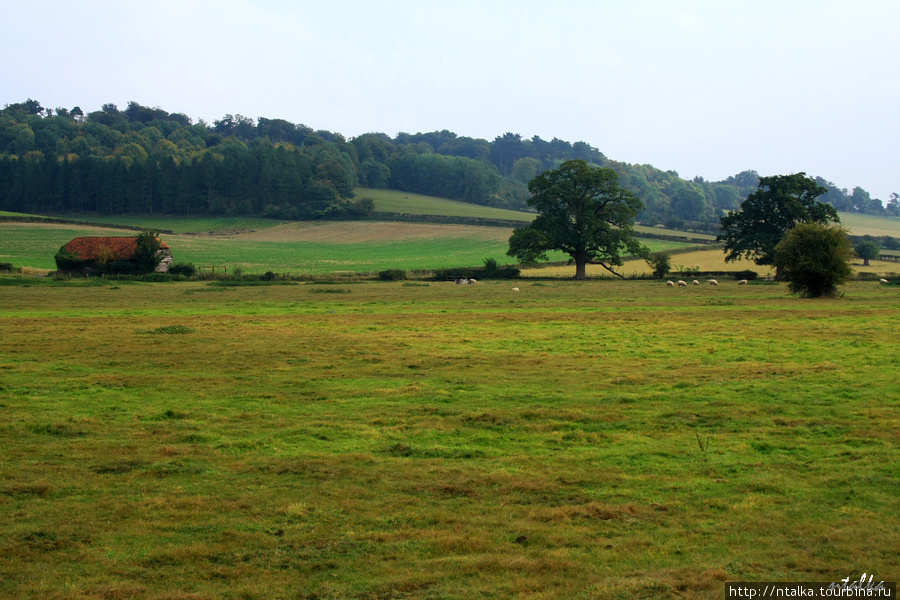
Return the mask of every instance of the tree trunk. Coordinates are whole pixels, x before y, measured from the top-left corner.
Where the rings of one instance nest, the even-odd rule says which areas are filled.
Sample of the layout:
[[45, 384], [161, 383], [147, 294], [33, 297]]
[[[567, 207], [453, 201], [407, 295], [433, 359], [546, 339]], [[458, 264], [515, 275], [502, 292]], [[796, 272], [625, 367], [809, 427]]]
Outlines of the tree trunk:
[[583, 257], [575, 257], [576, 269], [575, 280], [582, 280], [586, 279], [586, 268], [587, 260]]
[[871, 260], [868, 258], [864, 258], [864, 262], [863, 266], [870, 266], [869, 260]]

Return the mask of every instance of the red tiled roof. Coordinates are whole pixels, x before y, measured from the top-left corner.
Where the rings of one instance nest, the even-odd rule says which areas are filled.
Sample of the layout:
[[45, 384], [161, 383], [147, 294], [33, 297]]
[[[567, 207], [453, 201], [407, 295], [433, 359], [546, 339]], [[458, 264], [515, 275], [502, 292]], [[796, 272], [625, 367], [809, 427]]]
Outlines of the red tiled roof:
[[[137, 237], [79, 237], [72, 240], [64, 246], [64, 249], [77, 255], [80, 260], [96, 260], [101, 258], [125, 260], [130, 259], [137, 249]], [[161, 249], [169, 249], [168, 245], [161, 241], [160, 245]]]

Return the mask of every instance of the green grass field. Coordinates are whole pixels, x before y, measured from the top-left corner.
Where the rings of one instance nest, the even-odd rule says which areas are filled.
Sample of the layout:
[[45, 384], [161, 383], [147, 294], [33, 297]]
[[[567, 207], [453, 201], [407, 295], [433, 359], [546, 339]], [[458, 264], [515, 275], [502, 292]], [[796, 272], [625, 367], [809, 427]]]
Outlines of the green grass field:
[[[373, 272], [387, 269], [422, 270], [482, 265], [485, 258], [493, 258], [503, 265], [511, 260], [506, 255], [511, 228], [364, 221], [356, 222], [271, 223], [268, 227], [247, 234], [222, 236], [161, 235], [171, 248], [176, 262], [192, 263], [198, 266], [238, 267], [249, 273], [265, 273], [317, 274], [340, 272]], [[0, 223], [0, 261], [36, 269], [55, 270], [54, 256], [61, 246], [77, 236], [133, 235], [127, 231], [70, 225], [30, 223]], [[686, 244], [656, 240], [646, 240], [646, 244], [654, 250], [680, 248]], [[181, 229], [196, 231], [209, 231], [213, 221], [201, 220], [202, 228], [192, 228], [188, 222], [183, 222]], [[238, 229], [249, 223], [238, 220], [225, 229]], [[142, 224], [147, 222], [137, 218], [131, 223]], [[555, 260], [563, 260], [565, 255], [557, 255]], [[217, 220], [219, 226], [230, 224]]]
[[839, 214], [842, 225], [848, 228], [852, 234], [857, 235], [888, 236], [900, 237], [900, 218], [894, 217], [886, 217], [843, 212]]
[[531, 213], [510, 210], [478, 205], [470, 203], [394, 190], [378, 189], [355, 188], [356, 198], [370, 198], [375, 202], [375, 211], [413, 214], [451, 216], [518, 221], [525, 223], [529, 222], [536, 216]]
[[56, 599], [532, 599], [721, 598], [726, 581], [834, 581], [867, 573], [891, 582], [900, 575], [898, 497], [900, 477], [900, 392], [895, 341], [900, 337], [898, 287], [854, 281], [841, 299], [812, 301], [788, 296], [783, 285], [734, 285], [671, 290], [655, 282], [522, 282], [515, 294], [508, 283], [414, 283], [224, 287], [200, 283], [152, 284], [6, 279], [0, 285], [0, 556], [0, 597]]

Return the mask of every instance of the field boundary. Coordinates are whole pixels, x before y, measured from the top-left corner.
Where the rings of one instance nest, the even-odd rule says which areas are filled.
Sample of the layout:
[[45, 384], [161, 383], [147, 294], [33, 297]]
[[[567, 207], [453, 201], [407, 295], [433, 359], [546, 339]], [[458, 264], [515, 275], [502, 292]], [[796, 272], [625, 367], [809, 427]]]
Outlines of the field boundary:
[[[85, 226], [102, 228], [128, 230], [133, 231], [146, 231], [150, 230], [149, 228], [117, 224], [51, 217], [27, 216], [28, 217], [5, 216], [0, 216], [0, 222], [23, 223], [39, 223], [62, 224]], [[163, 234], [174, 234], [175, 231], [154, 229], [153, 230]]]

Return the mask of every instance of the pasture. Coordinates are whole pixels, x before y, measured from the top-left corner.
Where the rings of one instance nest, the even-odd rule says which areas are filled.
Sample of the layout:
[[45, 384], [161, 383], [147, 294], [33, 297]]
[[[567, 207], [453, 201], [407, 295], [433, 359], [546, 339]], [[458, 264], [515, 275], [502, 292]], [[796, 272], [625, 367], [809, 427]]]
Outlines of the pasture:
[[0, 597], [62, 599], [533, 599], [720, 598], [726, 581], [834, 581], [867, 573], [889, 582], [900, 576], [898, 497], [900, 493], [900, 401], [896, 341], [900, 337], [898, 287], [853, 281], [839, 300], [805, 300], [789, 296], [780, 284], [670, 289], [651, 281], [523, 281], [513, 294], [509, 284], [381, 283], [232, 287], [194, 282], [161, 284], [0, 278], [0, 494]]
[[[389, 269], [419, 270], [483, 265], [484, 258], [495, 258], [501, 265], [511, 260], [506, 255], [511, 228], [370, 221], [348, 222], [264, 222], [265, 227], [248, 232], [223, 235], [187, 235], [187, 232], [252, 229], [253, 223], [242, 219], [189, 221], [180, 219], [169, 222], [170, 228], [183, 233], [161, 235], [171, 248], [176, 262], [192, 263], [199, 266], [222, 266], [230, 269], [239, 268], [249, 273], [266, 273], [317, 274], [341, 272], [372, 272]], [[54, 256], [62, 245], [77, 236], [134, 235], [130, 231], [64, 224], [0, 222], [0, 261], [36, 269], [55, 270]], [[646, 245], [655, 250], [681, 248], [687, 244], [657, 240], [646, 240]], [[159, 226], [167, 223], [158, 219], [131, 218], [127, 224]], [[566, 255], [559, 254], [554, 260], [563, 260]]]

